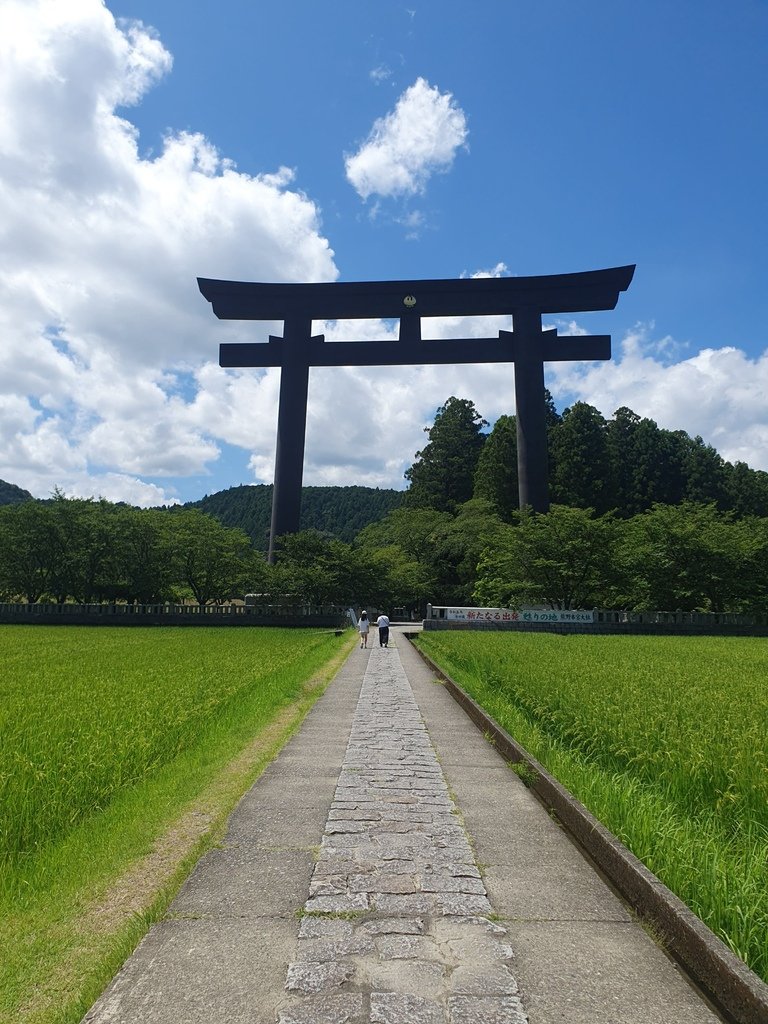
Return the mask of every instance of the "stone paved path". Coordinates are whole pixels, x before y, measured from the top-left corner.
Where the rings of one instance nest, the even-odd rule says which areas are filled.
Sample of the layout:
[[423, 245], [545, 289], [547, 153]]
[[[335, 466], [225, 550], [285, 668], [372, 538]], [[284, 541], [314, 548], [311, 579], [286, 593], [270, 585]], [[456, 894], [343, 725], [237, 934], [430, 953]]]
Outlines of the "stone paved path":
[[286, 988], [295, 997], [279, 1014], [280, 1024], [319, 1024], [323, 1022], [369, 1022], [373, 1024], [521, 1024], [527, 1021], [509, 965], [512, 954], [504, 928], [490, 920], [492, 909], [457, 808], [453, 802], [396, 649], [375, 648], [371, 651], [344, 761], [300, 927], [296, 960], [288, 968]]

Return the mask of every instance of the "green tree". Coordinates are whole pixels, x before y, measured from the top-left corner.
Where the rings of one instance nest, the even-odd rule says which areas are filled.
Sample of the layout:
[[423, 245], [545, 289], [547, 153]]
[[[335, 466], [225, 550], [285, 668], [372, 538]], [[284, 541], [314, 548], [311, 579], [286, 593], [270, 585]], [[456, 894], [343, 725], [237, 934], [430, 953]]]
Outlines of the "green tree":
[[359, 602], [385, 609], [401, 608], [423, 614], [435, 591], [435, 582], [430, 567], [419, 561], [410, 557], [396, 544], [368, 550], [365, 557], [372, 570], [372, 577], [367, 597]]
[[524, 604], [545, 604], [556, 609], [587, 608], [604, 605], [613, 581], [613, 553], [617, 526], [610, 514], [596, 518], [592, 510], [553, 505], [547, 514], [537, 514], [525, 509], [518, 514], [516, 525], [502, 527], [481, 557], [474, 596], [476, 601], [485, 606], [514, 607]]
[[99, 598], [103, 590], [115, 576], [117, 569], [115, 555], [117, 544], [114, 515], [115, 506], [104, 500], [69, 498], [56, 489], [52, 499], [44, 504], [49, 520], [46, 546], [46, 557], [49, 568], [47, 590], [60, 604], [70, 598], [81, 603], [87, 603]]
[[496, 421], [480, 452], [474, 479], [474, 497], [490, 501], [494, 506], [498, 515], [509, 522], [519, 505], [517, 453], [516, 416], [501, 415]]
[[[404, 508], [394, 511], [378, 524], [372, 524], [358, 535], [355, 545], [374, 552], [377, 560], [381, 559], [380, 551], [387, 551], [386, 560], [415, 582], [416, 588], [412, 592], [421, 608], [428, 600], [442, 604], [469, 603], [475, 583], [477, 564], [481, 551], [502, 523], [493, 504], [485, 499], [473, 498], [459, 507], [455, 515], [430, 509]], [[414, 603], [408, 600], [406, 607]]]
[[404, 507], [391, 512], [378, 523], [372, 524], [361, 530], [355, 541], [356, 547], [375, 548], [397, 545], [409, 558], [426, 564], [430, 562], [438, 537], [452, 520], [450, 513], [437, 511], [430, 508], [416, 508]]
[[453, 519], [449, 513], [426, 508], [401, 508], [392, 512], [379, 522], [370, 525], [359, 532], [353, 547], [366, 554], [374, 569], [374, 578], [366, 601], [384, 607], [400, 607], [425, 610], [426, 602], [436, 600], [439, 572], [436, 555], [437, 546]]
[[471, 401], [451, 397], [437, 411], [433, 426], [425, 429], [430, 440], [423, 450], [416, 453], [416, 462], [404, 473], [411, 486], [405, 496], [405, 506], [412, 508], [419, 507], [451, 512], [472, 497], [475, 470], [485, 438], [481, 428], [488, 424], [480, 415]]
[[455, 516], [443, 524], [434, 536], [434, 544], [430, 554], [431, 568], [435, 587], [432, 597], [434, 603], [443, 604], [465, 605], [471, 603], [477, 579], [478, 563], [485, 548], [492, 544], [503, 525], [492, 503], [484, 499], [474, 498], [462, 505]]
[[279, 548], [273, 572], [273, 584], [280, 596], [297, 599], [310, 604], [326, 604], [357, 605], [366, 600], [375, 585], [375, 572], [365, 553], [337, 540], [325, 537], [317, 531], [306, 530], [280, 538]]
[[621, 603], [638, 610], [685, 611], [736, 611], [760, 603], [765, 592], [764, 571], [766, 544], [766, 529], [748, 521], [736, 521], [732, 513], [720, 513], [713, 503], [705, 505], [683, 502], [676, 506], [659, 504], [632, 519], [624, 528], [617, 553], [617, 558], [623, 570], [625, 592]]
[[597, 409], [585, 402], [578, 402], [564, 411], [562, 421], [550, 431], [550, 448], [551, 460], [550, 493], [553, 503], [584, 508], [594, 508], [599, 514], [608, 511], [612, 506], [613, 493], [606, 421]]
[[650, 508], [655, 503], [676, 504], [682, 500], [684, 492], [683, 451], [679, 434], [660, 429], [652, 419], [642, 419], [626, 407], [621, 407], [607, 427], [607, 437], [613, 487], [612, 505], [621, 515], [629, 517]]
[[698, 503], [715, 503], [719, 509], [724, 510], [730, 507], [726, 466], [723, 459], [711, 445], [706, 444], [699, 435], [692, 439], [685, 433], [678, 430], [675, 434], [680, 440], [681, 458], [684, 483], [683, 490], [683, 500]]
[[119, 553], [121, 544], [119, 532], [120, 516], [123, 508], [104, 499], [87, 502], [84, 508], [84, 525], [85, 547], [80, 560], [80, 590], [73, 591], [72, 595], [76, 600], [91, 601], [101, 601], [106, 598], [115, 580], [120, 576]]
[[172, 517], [166, 512], [158, 509], [139, 509], [124, 507], [117, 509], [114, 516], [115, 536], [117, 544], [115, 577], [105, 596], [111, 599], [124, 599], [141, 603], [155, 603], [172, 598], [181, 578], [177, 547], [174, 542]]
[[557, 411], [553, 397], [549, 390], [545, 387], [544, 391], [545, 411], [545, 421], [548, 430], [552, 429], [560, 423], [562, 417]]
[[639, 416], [627, 407], [621, 407], [615, 411], [613, 418], [608, 424], [606, 435], [610, 466], [612, 486], [612, 501], [619, 514], [628, 517], [636, 513], [635, 480], [633, 462], [633, 440], [640, 420]]
[[727, 507], [733, 509], [738, 516], [768, 516], [768, 472], [752, 470], [746, 463], [738, 461], [734, 464], [725, 463], [725, 481], [727, 497]]
[[198, 510], [190, 509], [177, 512], [171, 519], [173, 540], [176, 550], [176, 558], [181, 577], [201, 606], [213, 601], [220, 602], [243, 594], [253, 585], [256, 572], [255, 556], [248, 537], [243, 531], [224, 527], [212, 517]]
[[0, 590], [9, 599], [22, 599], [34, 604], [46, 592], [50, 573], [48, 557], [50, 529], [50, 515], [46, 507], [37, 500], [0, 507]]

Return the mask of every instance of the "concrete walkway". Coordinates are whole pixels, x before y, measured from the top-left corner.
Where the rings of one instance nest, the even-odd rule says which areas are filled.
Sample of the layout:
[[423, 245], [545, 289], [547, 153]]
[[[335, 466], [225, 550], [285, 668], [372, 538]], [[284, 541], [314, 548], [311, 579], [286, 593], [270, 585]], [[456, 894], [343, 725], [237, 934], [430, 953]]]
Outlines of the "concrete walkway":
[[92, 1024], [364, 1024], [701, 1024], [720, 1020], [655, 944], [440, 685], [395, 628], [389, 649], [355, 650], [296, 735], [241, 802], [231, 818], [224, 846], [204, 856], [161, 923], [155, 925], [84, 1020]]

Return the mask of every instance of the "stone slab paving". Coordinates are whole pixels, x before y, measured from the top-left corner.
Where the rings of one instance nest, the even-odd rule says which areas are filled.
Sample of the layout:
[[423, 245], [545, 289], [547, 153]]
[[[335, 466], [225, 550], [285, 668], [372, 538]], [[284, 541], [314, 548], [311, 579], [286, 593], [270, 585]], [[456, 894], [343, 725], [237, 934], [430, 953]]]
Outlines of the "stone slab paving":
[[346, 753], [304, 909], [295, 958], [287, 970], [286, 989], [292, 998], [279, 1012], [279, 1024], [522, 1024], [527, 1020], [510, 964], [513, 955], [504, 928], [493, 920], [493, 910], [460, 817], [441, 770], [396, 648], [371, 650]]

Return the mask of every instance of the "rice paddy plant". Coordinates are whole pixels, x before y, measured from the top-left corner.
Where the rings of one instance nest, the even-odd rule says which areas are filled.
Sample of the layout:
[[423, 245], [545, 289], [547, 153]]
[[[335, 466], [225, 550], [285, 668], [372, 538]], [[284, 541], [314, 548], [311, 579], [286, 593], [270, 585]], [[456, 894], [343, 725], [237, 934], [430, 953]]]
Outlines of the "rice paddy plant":
[[768, 980], [768, 687], [768, 644], [762, 639], [730, 638], [558, 636], [553, 634], [425, 633], [417, 643], [563, 783], [760, 975]]
[[3, 671], [0, 681], [0, 866], [18, 864], [59, 841], [83, 819], [103, 811], [120, 794], [136, 786], [195, 744], [229, 711], [247, 703], [254, 730], [297, 694], [303, 682], [338, 649], [339, 641], [330, 633], [290, 630], [190, 628], [58, 628], [4, 626], [0, 631]]
[[36, 627], [0, 627], [0, 815], [4, 845], [0, 865], [0, 1020], [4, 1024], [73, 1024], [80, 1019], [152, 922], [158, 919], [197, 858], [214, 844], [233, 806], [295, 728], [321, 692], [354, 638], [307, 630]]

